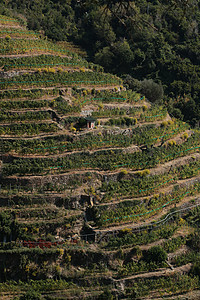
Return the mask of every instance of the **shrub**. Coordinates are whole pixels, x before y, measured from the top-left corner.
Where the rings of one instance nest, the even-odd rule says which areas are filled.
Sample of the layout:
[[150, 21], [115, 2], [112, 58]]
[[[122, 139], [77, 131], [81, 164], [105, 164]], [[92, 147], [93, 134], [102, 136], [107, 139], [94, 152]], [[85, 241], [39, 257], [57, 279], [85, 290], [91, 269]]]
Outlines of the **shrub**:
[[174, 121], [172, 120], [168, 120], [167, 124], [168, 122], [168, 125], [173, 125], [174, 123]]
[[139, 171], [135, 173], [140, 177], [144, 177], [150, 174], [150, 170], [148, 169], [144, 169], [146, 170]]
[[19, 300], [40, 300], [41, 298], [41, 294], [33, 290], [29, 290], [27, 293], [22, 296], [20, 296]]
[[75, 133], [76, 132], [76, 128], [72, 126], [70, 127], [70, 131]]
[[96, 299], [101, 300], [105, 300], [103, 299], [108, 300], [113, 300], [114, 298], [114, 297], [111, 293], [109, 289], [110, 288], [106, 288], [104, 292]]
[[50, 73], [55, 73], [57, 71], [53, 68], [49, 68], [48, 71]]
[[150, 79], [151, 80], [149, 80], [146, 79], [141, 82], [141, 93], [145, 95], [151, 102], [156, 102], [160, 101], [163, 97], [163, 88], [161, 84], [158, 84], [154, 82], [154, 81]]
[[61, 73], [62, 71], [63, 73], [63, 69], [60, 67], [56, 70]]
[[128, 173], [128, 171], [124, 169], [122, 171], [121, 169], [120, 175], [127, 175]]
[[195, 276], [199, 276], [200, 278], [200, 263], [198, 262], [196, 262], [192, 267], [190, 273]]
[[182, 136], [182, 139], [187, 140], [188, 138], [188, 133], [185, 132]]
[[162, 127], [165, 127], [169, 124], [168, 123], [167, 121], [163, 121], [161, 124]]
[[190, 238], [188, 242], [187, 243], [189, 246], [190, 247], [195, 251], [200, 251], [200, 232], [198, 231], [197, 231], [193, 233]]
[[168, 141], [167, 146], [172, 146], [176, 145], [176, 141], [172, 140], [169, 140], [171, 141]]
[[11, 37], [10, 35], [6, 35], [5, 39], [8, 41], [12, 38]]
[[165, 250], [160, 246], [155, 246], [151, 247], [146, 253], [145, 258], [146, 261], [151, 262], [161, 263], [165, 261], [167, 258], [167, 254]]

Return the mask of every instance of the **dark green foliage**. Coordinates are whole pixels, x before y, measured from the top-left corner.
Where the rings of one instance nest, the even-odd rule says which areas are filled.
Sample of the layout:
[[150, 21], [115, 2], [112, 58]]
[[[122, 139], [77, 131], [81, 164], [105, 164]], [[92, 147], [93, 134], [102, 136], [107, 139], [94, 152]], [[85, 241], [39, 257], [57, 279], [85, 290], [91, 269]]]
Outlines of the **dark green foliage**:
[[101, 300], [113, 300], [114, 298], [114, 297], [108, 287], [106, 290], [105, 288], [105, 291], [96, 299]]
[[[198, 100], [200, 95], [199, 82], [199, 39], [198, 26], [200, 19], [199, 6], [196, 1], [133, 1], [92, 1], [88, 0], [63, 2], [62, 0], [56, 1], [44, 1], [40, 3], [30, 1], [16, 1], [12, 0], [0, 7], [0, 12], [12, 15], [10, 8], [26, 15], [29, 28], [35, 30], [44, 30], [46, 35], [53, 40], [71, 40], [79, 44], [86, 49], [90, 59], [104, 66], [106, 71], [113, 72], [119, 75], [130, 74], [132, 79], [132, 86], [138, 87], [138, 80], [145, 85], [144, 78], [152, 79], [151, 88], [155, 85], [156, 89], [150, 91], [149, 87], [142, 88], [150, 100], [154, 101], [161, 98], [162, 94], [161, 81], [165, 91], [165, 94], [173, 99], [170, 112], [176, 116], [190, 122], [194, 126], [199, 124], [200, 112]], [[194, 102], [190, 106], [186, 101], [182, 104], [175, 102], [179, 96], [189, 95]]]
[[167, 254], [164, 249], [160, 246], [154, 246], [152, 247], [146, 252], [145, 257], [144, 255], [146, 261], [149, 262], [153, 262], [160, 263], [164, 262], [167, 258]]
[[145, 78], [145, 80], [141, 82], [141, 93], [145, 95], [151, 102], [159, 102], [163, 97], [163, 89], [162, 85], [156, 84], [158, 83], [153, 82], [153, 80], [146, 80]]
[[194, 263], [194, 264], [191, 269], [190, 274], [192, 274], [192, 275], [200, 277], [200, 263], [198, 262]]
[[198, 251], [200, 252], [200, 232], [198, 231], [196, 231], [196, 232], [192, 234], [188, 242], [188, 244], [193, 250]]
[[27, 293], [22, 296], [20, 296], [19, 300], [39, 300], [41, 299], [41, 295], [40, 293], [33, 290], [30, 290], [26, 292]]
[[18, 224], [16, 222], [14, 213], [3, 212], [1, 213], [0, 214], [0, 242], [4, 242], [14, 240], [18, 237], [20, 233], [20, 229]]

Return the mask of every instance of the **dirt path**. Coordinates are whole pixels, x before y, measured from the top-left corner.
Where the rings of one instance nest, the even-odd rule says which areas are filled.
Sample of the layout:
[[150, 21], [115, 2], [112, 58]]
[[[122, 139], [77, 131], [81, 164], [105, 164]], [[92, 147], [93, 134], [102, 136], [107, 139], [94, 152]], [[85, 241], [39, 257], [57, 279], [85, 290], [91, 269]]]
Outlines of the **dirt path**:
[[51, 96], [47, 94], [47, 95], [40, 96], [42, 97], [37, 99], [32, 98], [34, 99], [26, 98], [18, 98], [10, 99], [12, 98], [8, 99], [10, 98], [1, 99], [0, 101], [2, 102], [13, 101], [11, 102], [20, 101], [20, 102], [27, 101], [34, 101], [32, 102], [43, 101], [41, 100], [45, 101], [49, 101], [54, 100], [57, 96], [58, 98], [58, 94], [54, 96]]
[[[0, 58], [14, 58], [29, 57], [44, 55], [50, 55], [53, 53], [51, 52], [46, 52], [40, 51], [36, 53], [29, 52], [29, 53], [14, 54], [0, 55]], [[54, 56], [60, 56], [70, 58], [72, 58], [68, 55], [60, 54], [60, 53], [56, 55], [56, 53]]]
[[[13, 136], [2, 136], [2, 138], [9, 139], [27, 139], [27, 138], [32, 139], [36, 139], [41, 138], [41, 134], [40, 136], [32, 136], [22, 138], [24, 137], [23, 136], [19, 137]], [[78, 137], [84, 135], [88, 133], [88, 131], [83, 132], [78, 134], [72, 134], [71, 132], [67, 131], [66, 133], [66, 131], [63, 133], [67, 134], [67, 133]], [[94, 134], [95, 131], [98, 132], [100, 131], [101, 125], [100, 128], [94, 129], [93, 132]], [[147, 125], [144, 123], [140, 123], [142, 124], [138, 124], [138, 128], [139, 127]], [[158, 121], [156, 122], [152, 122], [147, 124], [155, 125], [154, 124], [156, 125]], [[134, 128], [131, 127], [126, 128], [128, 131], [130, 128], [130, 130]], [[113, 127], [112, 130], [118, 129], [118, 127]], [[44, 138], [46, 137], [50, 135], [47, 135], [45, 136], [43, 133], [42, 137], [44, 137]], [[105, 130], [108, 128], [102, 128], [103, 130], [106, 129]], [[51, 135], [53, 136], [56, 134]], [[57, 133], [56, 135], [58, 135]], [[63, 119], [63, 116], [62, 117]]]
[[171, 262], [174, 257], [179, 256], [186, 253], [187, 251], [188, 253], [189, 247], [185, 245], [184, 245], [182, 246], [174, 252], [172, 253], [168, 253], [168, 261]]
[[[152, 121], [150, 122], [146, 122], [139, 119], [138, 120], [137, 126], [140, 127], [144, 126], [145, 125], [151, 125], [156, 124], [154, 125], [159, 125], [163, 123], [163, 121], [167, 121], [168, 120], [167, 116], [165, 119]], [[98, 121], [100, 121], [101, 125], [105, 125], [105, 123], [109, 121], [112, 118], [110, 117], [98, 117]], [[111, 126], [114, 128], [115, 128], [115, 126]], [[108, 126], [110, 126], [109, 124]], [[117, 116], [116, 117], [117, 119]]]
[[113, 279], [114, 282], [118, 282], [132, 280], [140, 278], [149, 278], [154, 277], [167, 276], [174, 275], [176, 273], [181, 273], [179, 274], [188, 273], [190, 271], [192, 264], [190, 263], [185, 265], [172, 269], [174, 270], [168, 269], [166, 268], [158, 271], [145, 273], [141, 274], [139, 274], [123, 278], [117, 279]]
[[[166, 194], [172, 191], [174, 187], [174, 185], [179, 185], [179, 187], [192, 185], [195, 182], [200, 181], [200, 179], [199, 175], [198, 175], [194, 177], [176, 181], [172, 184], [170, 184], [162, 188], [156, 189], [158, 192]], [[142, 200], [151, 198], [151, 195], [147, 196], [131, 198], [126, 198], [119, 200], [113, 200], [112, 202], [106, 203], [101, 203], [97, 205], [95, 205], [95, 207], [104, 206], [108, 206], [118, 204], [123, 202], [132, 201], [144, 201]]]
[[[111, 147], [107, 146], [109, 147], [103, 147], [98, 149], [88, 150], [90, 149], [75, 150], [71, 151], [67, 150], [62, 152], [63, 153], [56, 154], [52, 154], [48, 155], [48, 154], [41, 155], [35, 154], [36, 155], [31, 154], [21, 155], [15, 154], [17, 155], [12, 155], [13, 157], [18, 158], [54, 158], [59, 158], [72, 155], [75, 154], [82, 153], [84, 150], [91, 154], [103, 151], [110, 150], [117, 150], [115, 149], [122, 150], [123, 152], [124, 148], [120, 147]], [[129, 149], [131, 148], [131, 152], [138, 152], [141, 150], [136, 146], [131, 146], [133, 147], [128, 147]]]
[[[144, 245], [139, 245], [139, 248], [142, 250], [147, 250], [154, 246], [161, 245], [166, 242], [173, 239], [173, 238], [182, 237], [186, 237], [193, 232], [194, 232], [194, 228], [190, 227], [180, 227], [173, 235], [171, 238], [165, 239], [160, 239], [154, 242]], [[188, 247], [184, 245], [185, 246], [183, 246], [173, 253], [169, 253], [168, 255], [168, 259], [171, 259], [173, 256], [188, 250]]]
[[[200, 157], [200, 153], [193, 153], [193, 154], [183, 157], [175, 159], [175, 160], [165, 163], [161, 166], [156, 167], [151, 169], [151, 173], [149, 174], [153, 175], [157, 174], [157, 175], [167, 172], [171, 167], [172, 166], [180, 166], [190, 162], [191, 160], [194, 161], [193, 157], [197, 159], [199, 159]], [[120, 171], [120, 169], [117, 171], [112, 172], [95, 170], [96, 169], [87, 169], [85, 170], [75, 170], [60, 174], [56, 174], [48, 175], [51, 177], [56, 176], [56, 177], [60, 176], [80, 174], [84, 174], [88, 172], [89, 171], [102, 176], [105, 175], [111, 175], [118, 174]], [[40, 175], [36, 176], [31, 176], [32, 179], [33, 178], [44, 178], [44, 176]], [[133, 174], [138, 171], [132, 171], [130, 170], [129, 174]], [[30, 176], [23, 176], [23, 179], [27, 179], [30, 178]], [[11, 177], [17, 178], [17, 176], [10, 176], [7, 178], [13, 178]], [[21, 178], [21, 176], [18, 177]]]
[[[174, 207], [174, 204], [171, 204], [162, 209], [161, 212], [156, 215], [155, 214], [151, 217], [142, 222], [135, 223], [135, 222], [124, 223], [121, 225], [115, 225], [101, 229], [94, 229], [96, 233], [104, 233], [122, 230], [123, 229], [132, 228], [137, 229], [148, 226], [152, 225], [153, 222], [156, 222], [160, 220], [162, 216], [166, 215], [168, 212], [170, 208]], [[189, 203], [191, 200], [196, 199], [196, 203], [200, 201], [200, 194], [196, 194], [198, 195], [186, 197], [183, 199], [178, 203], [176, 203], [176, 208], [180, 208], [183, 204]]]
[[[23, 40], [37, 40], [40, 38], [35, 37], [25, 36], [24, 38], [23, 36]], [[21, 40], [22, 38], [21, 37], [17, 36], [14, 36], [14, 34], [12, 34], [11, 38], [16, 40], [19, 39]], [[5, 35], [1, 35], [0, 38], [1, 39], [5, 39], [7, 35], [6, 33]], [[24, 34], [26, 35], [26, 33]]]
[[[96, 90], [111, 90], [116, 88], [120, 88], [120, 85], [106, 85], [105, 83], [105, 86], [91, 85], [86, 85], [88, 86], [82, 85], [78, 85], [78, 88], [83, 88], [87, 89], [94, 88]], [[71, 88], [71, 86], [64, 85], [66, 86], [60, 86], [44, 87], [39, 87], [35, 86], [31, 87], [25, 87], [21, 89], [23, 90], [37, 89], [46, 90], [51, 90], [56, 88], [60, 89], [58, 88], [62, 89], [68, 87], [66, 88]], [[11, 89], [11, 88], [9, 89], [2, 89], [1, 92], [9, 91], [13, 91], [18, 90], [21, 88], [15, 88]], [[0, 56], [0, 58], [3, 57], [7, 57], [5, 56]], [[28, 55], [31, 56], [33, 55]]]
[[141, 298], [141, 299], [148, 300], [164, 300], [162, 299], [171, 300], [199, 300], [200, 298], [200, 290], [192, 290], [194, 291], [185, 292], [185, 294], [182, 290], [182, 294], [178, 293], [177, 296], [175, 292], [175, 294], [171, 296], [168, 294], [164, 295], [161, 297], [158, 296], [158, 291], [156, 292], [157, 296], [153, 295], [146, 296], [145, 298]]
[[[181, 187], [192, 185], [195, 182], [200, 181], [199, 176], [198, 174], [197, 176], [190, 178], [189, 178], [182, 180], [178, 180], [173, 183], [168, 185], [163, 188], [156, 189], [157, 193], [167, 194], [173, 191], [174, 185]], [[153, 195], [149, 195], [147, 196], [140, 197], [136, 197], [130, 198], [132, 197], [126, 198], [122, 198], [121, 196], [121, 200], [114, 200], [110, 202], [101, 203], [96, 205], [95, 206], [95, 207], [106, 206], [114, 205], [125, 202], [130, 201], [128, 202], [135, 201], [143, 201], [151, 198], [152, 196]]]
[[37, 120], [11, 120], [11, 122], [9, 123], [0, 123], [0, 126], [7, 126], [15, 124], [21, 125], [26, 124], [40, 124], [53, 123], [57, 124], [57, 122], [52, 121], [52, 120], [50, 117], [49, 119]]
[[138, 107], [142, 108], [144, 105], [148, 107], [149, 109], [151, 106], [151, 104], [149, 102], [141, 100], [137, 101], [139, 102], [133, 103], [126, 103], [128, 102], [120, 103], [116, 102], [108, 103], [103, 104], [104, 108], [108, 107], [109, 108], [119, 108], [121, 107], [126, 109], [127, 108]]
[[42, 218], [42, 216], [36, 216], [24, 218], [18, 217], [16, 219], [18, 223], [29, 224], [37, 222], [38, 223], [44, 223], [44, 222], [49, 224], [58, 222], [64, 220], [67, 222], [69, 218], [73, 217], [77, 217], [81, 215], [83, 213], [81, 210], [81, 212], [77, 210], [78, 211], [74, 211], [66, 215], [65, 216], [65, 212], [63, 210], [63, 215], [61, 215], [60, 216], [59, 211], [57, 216], [52, 216], [49, 218]]

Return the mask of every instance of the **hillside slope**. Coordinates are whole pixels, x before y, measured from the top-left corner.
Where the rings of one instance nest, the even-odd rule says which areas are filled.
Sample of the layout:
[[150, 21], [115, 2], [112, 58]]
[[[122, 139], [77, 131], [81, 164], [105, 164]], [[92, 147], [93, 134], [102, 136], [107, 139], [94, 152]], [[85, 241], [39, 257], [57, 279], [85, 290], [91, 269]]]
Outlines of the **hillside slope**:
[[[200, 58], [199, 54], [200, 42], [200, 2], [196, 0], [181, 1], [177, 0], [156, 0], [152, 1], [142, 0], [106, 0], [96, 1], [92, 0], [70, 1], [59, 0], [55, 1], [47, 0], [38, 2], [30, 0], [20, 1], [10, 0], [0, 4], [0, 14], [17, 15], [22, 22], [26, 19], [29, 29], [45, 32], [48, 37], [56, 41], [68, 40], [73, 41], [85, 50], [90, 60], [102, 65], [106, 71], [123, 76], [128, 84], [133, 89], [143, 93], [150, 99], [146, 89], [146, 79], [151, 79], [163, 87], [165, 96], [164, 100], [167, 105], [170, 115], [188, 122], [193, 126], [199, 126], [200, 114], [200, 106], [199, 102], [200, 94], [199, 84], [200, 76]], [[151, 81], [148, 87], [155, 92]]]
[[[194, 266], [199, 257], [199, 236], [194, 229], [199, 224], [200, 164], [200, 131], [191, 129], [188, 124], [175, 119], [171, 119], [165, 107], [153, 105], [144, 96], [124, 88], [121, 79], [111, 74], [104, 73], [102, 67], [88, 62], [69, 49], [66, 44], [55, 44], [39, 34], [28, 30], [12, 18], [0, 16], [0, 88], [0, 135], [1, 143], [0, 180], [0, 211], [0, 291], [2, 299], [13, 299], [32, 289], [41, 294], [42, 299], [113, 299], [134, 299], [159, 298], [161, 294], [165, 296], [181, 294], [199, 288], [198, 265]], [[89, 128], [94, 122], [94, 129]], [[152, 248], [158, 245], [163, 247]]]

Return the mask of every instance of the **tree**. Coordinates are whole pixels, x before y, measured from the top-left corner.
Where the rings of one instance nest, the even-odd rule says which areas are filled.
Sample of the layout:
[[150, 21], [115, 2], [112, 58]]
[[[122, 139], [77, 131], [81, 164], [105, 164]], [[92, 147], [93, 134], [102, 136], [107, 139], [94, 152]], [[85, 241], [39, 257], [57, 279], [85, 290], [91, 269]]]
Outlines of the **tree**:
[[199, 276], [200, 278], [200, 263], [198, 262], [196, 262], [192, 267], [190, 273], [191, 274], [195, 276]]
[[193, 233], [187, 244], [194, 250], [198, 252], [200, 251], [200, 231], [197, 231]]
[[95, 54], [95, 61], [96, 63], [102, 65], [105, 69], [109, 70], [108, 69], [112, 67], [113, 63], [114, 55], [111, 51], [110, 47], [104, 47], [104, 48]]
[[113, 300], [114, 298], [110, 290], [109, 289], [108, 287], [106, 290], [105, 288], [105, 291], [97, 298], [100, 300]]
[[152, 247], [147, 251], [145, 256], [145, 260], [149, 262], [154, 261], [152, 262], [160, 263], [164, 262], [167, 258], [167, 254], [164, 249], [160, 246], [154, 246]]
[[141, 82], [141, 93], [145, 95], [146, 98], [152, 102], [159, 102], [163, 97], [163, 88], [161, 84], [159, 84], [155, 83], [152, 79], [148, 80], [146, 79]]

